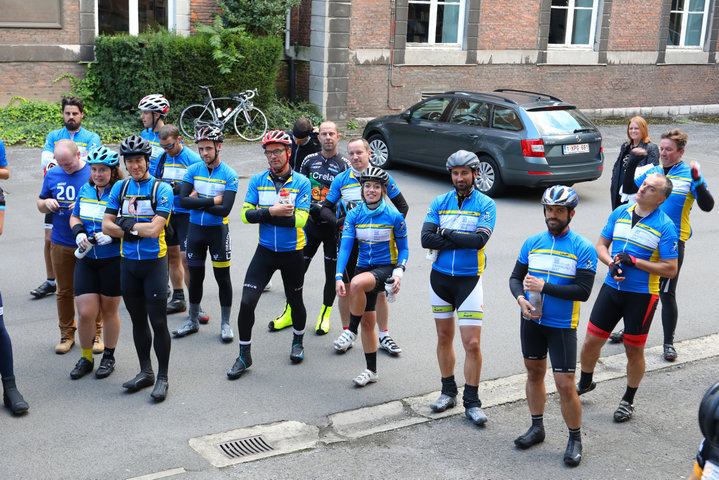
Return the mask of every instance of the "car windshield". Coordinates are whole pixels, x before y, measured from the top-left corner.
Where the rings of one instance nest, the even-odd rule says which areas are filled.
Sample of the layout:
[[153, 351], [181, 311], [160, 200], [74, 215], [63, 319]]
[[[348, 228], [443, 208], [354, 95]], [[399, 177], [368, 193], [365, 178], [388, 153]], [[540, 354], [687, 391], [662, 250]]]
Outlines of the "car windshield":
[[589, 129], [594, 132], [595, 126], [583, 114], [575, 109], [553, 109], [549, 110], [532, 110], [526, 111], [540, 133], [543, 136], [575, 133], [576, 130], [582, 130]]

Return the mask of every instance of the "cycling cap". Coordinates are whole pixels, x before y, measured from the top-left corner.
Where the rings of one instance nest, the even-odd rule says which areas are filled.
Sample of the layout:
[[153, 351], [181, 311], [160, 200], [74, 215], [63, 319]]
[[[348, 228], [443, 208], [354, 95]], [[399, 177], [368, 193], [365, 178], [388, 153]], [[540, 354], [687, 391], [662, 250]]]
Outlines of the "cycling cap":
[[389, 175], [385, 171], [380, 168], [372, 166], [369, 166], [365, 171], [361, 173], [359, 180], [360, 184], [363, 184], [368, 181], [374, 181], [379, 183], [384, 186], [388, 186], [389, 182]]
[[565, 206], [570, 209], [576, 207], [578, 203], [578, 196], [574, 190], [569, 187], [562, 185], [556, 185], [546, 189], [542, 197], [541, 203], [544, 205]]
[[223, 143], [223, 135], [222, 131], [223, 127], [221, 123], [217, 122], [211, 122], [206, 124], [196, 126], [196, 129], [194, 135], [194, 142], [198, 143], [203, 140]]
[[449, 156], [446, 163], [446, 167], [449, 172], [451, 172], [452, 168], [459, 167], [467, 167], [475, 171], [479, 169], [480, 162], [476, 154], [465, 150], [458, 150], [458, 151]]
[[704, 436], [715, 448], [719, 448], [719, 383], [716, 383], [706, 392], [700, 404], [698, 417], [701, 432]]
[[120, 154], [125, 158], [132, 157], [145, 156], [149, 158], [152, 152], [152, 148], [149, 142], [140, 136], [132, 135], [123, 140], [120, 146]]
[[88, 164], [102, 164], [111, 167], [118, 165], [119, 161], [119, 154], [116, 152], [104, 146], [100, 146], [89, 153], [86, 159]]
[[154, 112], [159, 113], [163, 116], [167, 114], [170, 108], [170, 105], [168, 101], [163, 95], [159, 94], [152, 94], [146, 96], [140, 101], [138, 105], [138, 109], [144, 111], [150, 111]]
[[285, 145], [287, 147], [291, 147], [292, 143], [292, 140], [290, 136], [287, 132], [280, 130], [272, 130], [267, 132], [264, 136], [262, 140], [262, 146], [264, 150], [268, 144], [276, 143]]

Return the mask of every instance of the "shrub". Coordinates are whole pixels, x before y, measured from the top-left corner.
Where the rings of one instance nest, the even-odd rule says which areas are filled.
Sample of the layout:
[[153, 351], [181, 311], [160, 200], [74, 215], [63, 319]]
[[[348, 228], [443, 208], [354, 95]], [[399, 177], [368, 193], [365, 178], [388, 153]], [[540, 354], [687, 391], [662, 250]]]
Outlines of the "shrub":
[[319, 126], [323, 119], [315, 105], [308, 103], [291, 103], [285, 99], [277, 99], [269, 106], [265, 112], [268, 120], [268, 125], [269, 129], [291, 130], [296, 120], [301, 117], [306, 117], [310, 119], [314, 126]]
[[259, 36], [281, 37], [285, 31], [287, 11], [300, 3], [300, 0], [218, 0], [217, 5], [222, 9], [222, 18], [226, 27], [243, 27], [249, 32]]

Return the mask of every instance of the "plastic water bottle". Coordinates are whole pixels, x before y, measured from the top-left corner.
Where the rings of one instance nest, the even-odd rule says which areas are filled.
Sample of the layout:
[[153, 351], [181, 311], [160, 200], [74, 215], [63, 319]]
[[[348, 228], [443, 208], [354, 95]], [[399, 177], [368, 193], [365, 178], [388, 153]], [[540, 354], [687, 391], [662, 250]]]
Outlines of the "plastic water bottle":
[[228, 107], [222, 114], [223, 117], [225, 117], [232, 111], [232, 107]]
[[216, 107], [216, 111], [215, 112], [218, 119], [222, 117], [223, 115], [223, 114], [222, 110], [218, 107]]
[[392, 291], [393, 286], [396, 280], [392, 277], [388, 277], [385, 281], [385, 289], [387, 302], [391, 303], [396, 301], [396, 297]]
[[87, 241], [90, 243], [90, 247], [86, 248], [79, 247], [75, 250], [74, 254], [77, 259], [81, 259], [92, 249], [95, 244], [96, 241], [94, 235], [87, 237]]
[[535, 309], [532, 313], [533, 316], [542, 316], [542, 310], [543, 304], [542, 295], [540, 292], [530, 291], [526, 291], [526, 297], [529, 302]]
[[286, 204], [292, 204], [291, 196], [289, 191], [285, 189], [281, 189], [280, 194], [279, 193], [280, 197], [279, 203]]

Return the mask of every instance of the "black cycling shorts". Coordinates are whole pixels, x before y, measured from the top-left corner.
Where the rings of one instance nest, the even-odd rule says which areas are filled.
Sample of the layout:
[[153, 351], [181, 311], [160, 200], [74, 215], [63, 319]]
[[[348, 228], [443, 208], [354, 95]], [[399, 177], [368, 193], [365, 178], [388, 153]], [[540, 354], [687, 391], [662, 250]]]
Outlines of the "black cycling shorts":
[[44, 217], [44, 223], [45, 229], [52, 229], [53, 225], [53, 213], [46, 213]]
[[96, 259], [85, 257], [76, 262], [74, 270], [74, 294], [76, 297], [84, 294], [97, 294], [112, 297], [119, 297], [121, 293], [120, 270], [120, 256], [102, 259]]
[[231, 258], [231, 239], [228, 226], [227, 224], [216, 226], [202, 226], [190, 223], [187, 234], [186, 245], [186, 253], [188, 266], [204, 266], [207, 252], [209, 250], [213, 267], [218, 268], [229, 267]]
[[436, 319], [452, 319], [454, 310], [457, 311], [458, 322], [459, 326], [482, 326], [483, 320], [483, 290], [480, 276], [451, 276], [432, 269], [430, 276], [430, 293], [433, 315]]
[[544, 360], [549, 352], [553, 372], [566, 373], [575, 373], [577, 358], [577, 333], [575, 328], [558, 328], [541, 325], [532, 320], [522, 318], [520, 332], [522, 351], [524, 358], [528, 360]]
[[375, 286], [372, 291], [366, 292], [366, 304], [365, 311], [370, 312], [375, 311], [377, 295], [385, 291], [385, 280], [392, 275], [394, 269], [394, 265], [385, 265], [383, 266], [379, 266], [357, 267], [354, 272], [354, 277], [362, 273], [367, 272], [371, 273], [374, 277], [375, 281]]
[[630, 345], [641, 346], [645, 345], [651, 324], [659, 299], [658, 295], [646, 293], [639, 293], [620, 291], [603, 283], [592, 310], [586, 332], [601, 338], [608, 338], [620, 319], [624, 318], [624, 342]]
[[168, 294], [168, 273], [166, 257], [144, 260], [135, 260], [122, 257], [121, 262], [121, 289], [123, 296], [142, 296], [149, 300], [166, 299]]
[[174, 213], [170, 215], [169, 222], [170, 226], [169, 233], [165, 237], [166, 245], [169, 247], [179, 245], [181, 251], [185, 251], [186, 247], [186, 240], [189, 223], [189, 213]]

